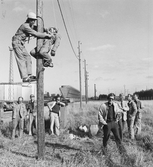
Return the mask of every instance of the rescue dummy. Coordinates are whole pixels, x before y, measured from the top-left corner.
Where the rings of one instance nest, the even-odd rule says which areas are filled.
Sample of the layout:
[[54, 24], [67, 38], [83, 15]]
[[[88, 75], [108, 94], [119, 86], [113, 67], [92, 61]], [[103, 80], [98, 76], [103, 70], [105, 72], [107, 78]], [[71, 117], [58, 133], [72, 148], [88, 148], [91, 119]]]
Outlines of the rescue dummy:
[[15, 34], [12, 38], [12, 46], [14, 50], [17, 63], [20, 75], [21, 78], [23, 82], [28, 82], [37, 80], [36, 79], [36, 77], [32, 75], [32, 64], [31, 57], [28, 53], [24, 45], [26, 41], [29, 41], [26, 39], [29, 39], [31, 35], [32, 36], [37, 37], [43, 39], [51, 39], [51, 35], [47, 33], [41, 33], [36, 31], [36, 26], [34, 26], [36, 19], [37, 21], [36, 14], [31, 12], [29, 13], [28, 13], [26, 22], [24, 23], [20, 26]]
[[[55, 56], [56, 51], [58, 47], [60, 44], [61, 37], [59, 33], [58, 35], [58, 30], [56, 28], [52, 27], [51, 27], [47, 29], [46, 28], [46, 32], [52, 36], [51, 39], [44, 39], [43, 44], [39, 51], [38, 52], [37, 54], [37, 47], [32, 50], [31, 50], [30, 54], [35, 58], [37, 59], [38, 58], [42, 58], [43, 60], [43, 66], [46, 67], [53, 67], [53, 65], [52, 61], [51, 56]], [[49, 54], [50, 52], [50, 56]]]

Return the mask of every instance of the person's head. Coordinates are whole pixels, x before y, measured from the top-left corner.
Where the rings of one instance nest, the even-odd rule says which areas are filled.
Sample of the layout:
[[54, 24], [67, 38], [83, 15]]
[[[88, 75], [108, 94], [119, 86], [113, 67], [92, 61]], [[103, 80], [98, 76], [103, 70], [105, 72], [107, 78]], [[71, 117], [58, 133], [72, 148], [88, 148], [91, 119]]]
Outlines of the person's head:
[[140, 96], [136, 93], [133, 94], [133, 99], [137, 101], [139, 97]]
[[120, 101], [123, 101], [125, 98], [124, 94], [122, 92], [119, 96]]
[[132, 100], [132, 96], [133, 95], [129, 94], [127, 96], [128, 101], [131, 101]]
[[33, 101], [34, 101], [35, 97], [34, 94], [31, 94], [30, 96], [30, 100]]
[[111, 94], [108, 94], [107, 98], [109, 103], [112, 104], [114, 99], [115, 99], [115, 94], [113, 93], [109, 93]]
[[19, 104], [23, 102], [23, 97], [18, 97], [18, 102]]
[[29, 24], [31, 28], [35, 23], [35, 22], [37, 19], [36, 14], [32, 12], [30, 12], [27, 14], [27, 18], [26, 22], [29, 23]]
[[49, 27], [48, 30], [51, 35], [53, 33], [54, 34], [58, 33], [58, 30], [54, 27]]
[[60, 96], [56, 96], [56, 101], [57, 103], [60, 102], [61, 99]]

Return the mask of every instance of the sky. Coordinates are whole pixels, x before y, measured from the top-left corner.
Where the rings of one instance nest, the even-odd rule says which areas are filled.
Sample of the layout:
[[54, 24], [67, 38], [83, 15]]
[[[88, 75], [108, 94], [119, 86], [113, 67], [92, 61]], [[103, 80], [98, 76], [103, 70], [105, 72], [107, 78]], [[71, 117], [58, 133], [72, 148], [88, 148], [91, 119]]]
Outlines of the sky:
[[[88, 83], [88, 88], [89, 96], [94, 96], [94, 84], [96, 84], [97, 96], [100, 94], [106, 94], [112, 92], [116, 94], [126, 91], [126, 93], [132, 93], [134, 92], [153, 88], [153, 7], [153, 0], [59, 0], [65, 21], [72, 44], [77, 56], [78, 54], [78, 41], [82, 42], [80, 47], [81, 51], [82, 91], [84, 95], [84, 60], [86, 60], [89, 78]], [[79, 62], [72, 50], [64, 26], [58, 5], [57, 0], [43, 0], [43, 15], [45, 27], [53, 26], [58, 28], [61, 35], [62, 36], [61, 43], [56, 53], [56, 57], [52, 57], [54, 68], [46, 68], [44, 75], [44, 91], [51, 93], [59, 93], [59, 87], [62, 85], [70, 85], [79, 90]], [[9, 56], [10, 58], [9, 45], [11, 48], [11, 39], [21, 24], [25, 23], [26, 17], [28, 12], [36, 12], [36, 0], [0, 0], [0, 54], [1, 59], [0, 64], [0, 71], [1, 73], [0, 82], [9, 82]], [[15, 58], [13, 60], [14, 82], [20, 82], [21, 81]], [[24, 45], [29, 53], [36, 45], [36, 39], [32, 39], [29, 44]], [[32, 57], [33, 69], [33, 74], [36, 74], [36, 60]]]

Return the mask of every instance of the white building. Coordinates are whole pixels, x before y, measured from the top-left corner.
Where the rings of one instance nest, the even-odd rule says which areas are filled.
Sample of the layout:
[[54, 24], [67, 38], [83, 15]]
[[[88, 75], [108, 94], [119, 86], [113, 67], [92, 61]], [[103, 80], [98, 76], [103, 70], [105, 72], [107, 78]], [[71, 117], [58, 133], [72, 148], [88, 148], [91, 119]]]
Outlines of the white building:
[[23, 84], [19, 82], [17, 83], [0, 83], [0, 100], [10, 101], [14, 101], [15, 99], [15, 102], [18, 98], [18, 97], [22, 96], [24, 99], [25, 100], [29, 100], [30, 96], [30, 94], [34, 94], [36, 97], [36, 83], [30, 83], [32, 84], [25, 83], [27, 84]]

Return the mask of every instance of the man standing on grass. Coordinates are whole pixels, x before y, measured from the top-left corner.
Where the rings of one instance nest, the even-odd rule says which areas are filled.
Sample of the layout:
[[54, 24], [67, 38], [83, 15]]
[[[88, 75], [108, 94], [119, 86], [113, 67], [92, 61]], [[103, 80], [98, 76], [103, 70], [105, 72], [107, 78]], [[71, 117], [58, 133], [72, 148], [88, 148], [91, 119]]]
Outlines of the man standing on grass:
[[22, 138], [23, 134], [24, 124], [24, 120], [27, 114], [27, 112], [25, 104], [23, 102], [23, 97], [19, 97], [18, 100], [17, 104], [15, 105], [14, 106], [12, 114], [13, 127], [12, 138], [13, 139], [15, 138], [16, 130], [16, 129], [19, 124], [19, 137]]
[[61, 102], [60, 100], [61, 100], [60, 96], [57, 96], [54, 102], [51, 102], [47, 103], [48, 107], [50, 111], [50, 127], [49, 134], [53, 134], [54, 136], [54, 124], [55, 126], [55, 133], [58, 137], [60, 133], [59, 128], [60, 130], [59, 116], [60, 108], [61, 106], [65, 106], [65, 103]]
[[36, 109], [37, 105], [37, 104], [35, 100], [35, 97], [32, 93], [30, 96], [30, 100], [28, 104], [27, 111], [28, 109], [29, 119], [29, 135], [32, 135], [32, 129], [33, 121], [35, 121], [35, 126], [37, 130], [37, 107]]
[[135, 103], [132, 99], [132, 95], [130, 94], [128, 94], [127, 99], [128, 97], [128, 101], [129, 111], [127, 113], [127, 122], [129, 135], [130, 139], [134, 140], [135, 139], [134, 134], [134, 124], [135, 118], [137, 111], [137, 107]]
[[108, 100], [108, 102], [104, 103], [100, 106], [99, 111], [98, 117], [99, 121], [100, 124], [103, 125], [103, 130], [104, 134], [103, 141], [104, 153], [106, 152], [107, 148], [107, 143], [110, 136], [110, 132], [112, 131], [114, 135], [116, 142], [117, 146], [120, 147], [121, 145], [121, 139], [120, 135], [118, 122], [122, 111], [121, 110], [118, 106], [118, 104], [114, 102], [115, 96], [115, 94], [114, 93], [110, 93], [107, 98]]
[[136, 94], [133, 95], [134, 101], [136, 104], [137, 108], [137, 112], [135, 118], [134, 124], [136, 129], [135, 134], [135, 135], [139, 135], [141, 132], [141, 123], [142, 113], [141, 112], [144, 108], [143, 104], [142, 103], [138, 98], [139, 97], [138, 94], [134, 93]]
[[123, 134], [125, 127], [127, 119], [127, 112], [129, 109], [129, 108], [126, 101], [124, 101], [125, 97], [122, 92], [119, 96], [119, 98], [120, 100], [118, 104], [120, 109], [122, 110], [122, 117], [119, 122], [120, 131], [121, 141], [123, 137]]

